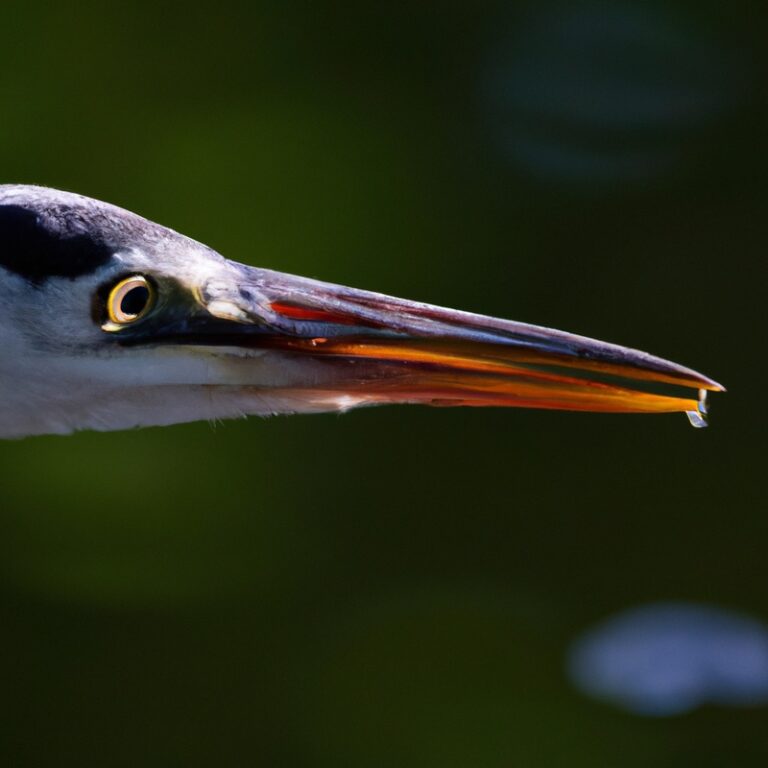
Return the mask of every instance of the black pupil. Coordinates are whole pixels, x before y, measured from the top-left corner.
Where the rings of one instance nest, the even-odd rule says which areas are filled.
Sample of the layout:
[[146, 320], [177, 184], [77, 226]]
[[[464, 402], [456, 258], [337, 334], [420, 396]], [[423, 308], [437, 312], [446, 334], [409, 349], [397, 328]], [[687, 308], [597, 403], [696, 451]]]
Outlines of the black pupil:
[[130, 316], [139, 315], [145, 308], [149, 300], [149, 289], [145, 286], [136, 286], [128, 291], [121, 299], [120, 309], [123, 314]]

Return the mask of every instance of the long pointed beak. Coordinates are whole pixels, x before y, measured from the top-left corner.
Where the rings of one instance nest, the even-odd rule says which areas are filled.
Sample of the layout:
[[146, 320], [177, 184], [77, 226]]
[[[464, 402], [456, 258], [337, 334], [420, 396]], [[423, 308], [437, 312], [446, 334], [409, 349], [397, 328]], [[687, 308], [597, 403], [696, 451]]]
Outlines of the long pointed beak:
[[694, 426], [706, 425], [706, 392], [724, 390], [720, 384], [693, 370], [640, 351], [552, 329], [453, 310], [242, 265], [235, 265], [235, 278], [208, 282], [199, 292], [199, 301], [216, 321], [192, 326], [184, 333], [188, 342], [277, 350], [296, 359], [310, 358], [332, 367], [330, 375], [301, 383], [295, 388], [342, 399], [351, 405], [404, 402], [434, 405], [503, 406], [602, 412], [686, 412]]

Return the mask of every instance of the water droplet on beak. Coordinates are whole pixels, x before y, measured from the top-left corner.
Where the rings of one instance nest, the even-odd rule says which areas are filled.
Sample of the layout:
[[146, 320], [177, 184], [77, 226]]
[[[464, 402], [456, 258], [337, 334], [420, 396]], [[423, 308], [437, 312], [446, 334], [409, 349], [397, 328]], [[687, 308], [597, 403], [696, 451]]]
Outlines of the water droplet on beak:
[[703, 428], [708, 426], [707, 417], [708, 412], [707, 401], [707, 390], [700, 389], [698, 393], [698, 409], [695, 411], [687, 411], [686, 414], [692, 426], [696, 428]]

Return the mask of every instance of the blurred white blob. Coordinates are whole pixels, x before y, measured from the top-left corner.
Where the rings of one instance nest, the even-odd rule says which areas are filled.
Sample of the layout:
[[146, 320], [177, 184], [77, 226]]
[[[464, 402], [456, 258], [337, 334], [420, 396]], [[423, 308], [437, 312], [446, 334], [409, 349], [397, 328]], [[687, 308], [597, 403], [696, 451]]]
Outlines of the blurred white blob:
[[693, 23], [671, 15], [662, 6], [632, 2], [574, 4], [539, 2], [508, 22], [508, 31], [502, 31], [490, 58], [483, 90], [494, 134], [504, 154], [518, 167], [546, 181], [599, 182], [648, 178], [672, 167], [685, 151], [687, 142], [743, 99], [745, 66], [742, 55], [699, 31]]
[[737, 706], [747, 706], [768, 703], [768, 627], [760, 621], [737, 613], [703, 605], [683, 603], [659, 603], [636, 608], [617, 615], [579, 637], [568, 651], [568, 671], [571, 681], [583, 693], [612, 703], [637, 714], [655, 716], [667, 716], [687, 712], [707, 703]]

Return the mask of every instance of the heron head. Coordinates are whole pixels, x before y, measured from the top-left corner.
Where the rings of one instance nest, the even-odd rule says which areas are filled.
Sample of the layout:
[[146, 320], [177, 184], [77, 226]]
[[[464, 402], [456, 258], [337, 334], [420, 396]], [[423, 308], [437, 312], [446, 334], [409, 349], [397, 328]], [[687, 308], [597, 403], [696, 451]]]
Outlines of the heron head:
[[721, 388], [717, 383], [689, 369], [634, 350], [554, 330], [435, 307], [239, 264], [187, 237], [117, 207], [74, 194], [33, 186], [7, 185], [0, 190], [0, 436], [71, 432], [77, 429], [105, 430], [255, 414], [341, 410], [360, 405], [399, 402], [439, 405], [493, 405], [619, 412], [685, 411], [702, 423], [703, 400], [695, 392]]

